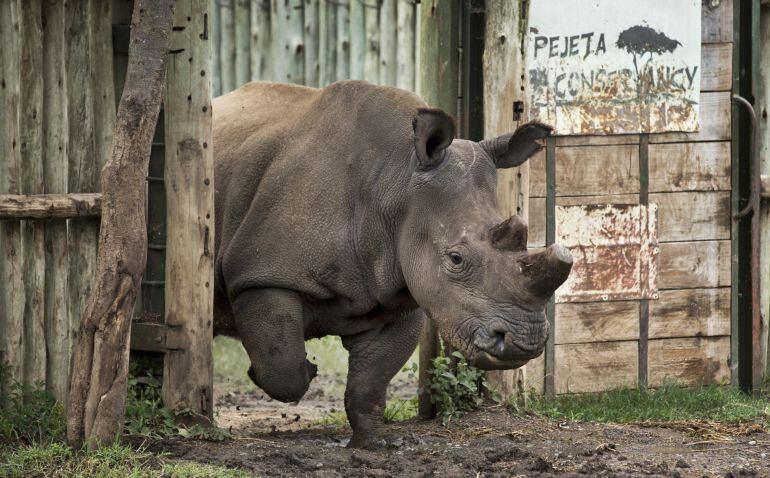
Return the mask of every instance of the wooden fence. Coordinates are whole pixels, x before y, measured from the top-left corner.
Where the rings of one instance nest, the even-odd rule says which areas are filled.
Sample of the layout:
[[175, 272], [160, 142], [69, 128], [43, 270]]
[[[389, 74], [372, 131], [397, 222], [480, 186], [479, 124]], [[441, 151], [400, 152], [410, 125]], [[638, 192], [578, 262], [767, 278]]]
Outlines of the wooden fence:
[[379, 84], [396, 86], [409, 90], [417, 90], [417, 56], [419, 9], [413, 0], [211, 0], [211, 32], [212, 44], [213, 92], [215, 97], [228, 92], [247, 82], [257, 80], [285, 82], [313, 86], [324, 86], [340, 79], [361, 79]]

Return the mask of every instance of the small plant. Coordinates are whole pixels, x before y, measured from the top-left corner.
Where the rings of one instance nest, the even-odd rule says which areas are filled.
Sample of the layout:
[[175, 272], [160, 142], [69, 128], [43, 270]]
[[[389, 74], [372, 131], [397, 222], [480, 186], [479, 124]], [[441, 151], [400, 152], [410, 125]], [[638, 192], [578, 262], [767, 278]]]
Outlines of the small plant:
[[456, 351], [450, 356], [457, 359], [456, 366], [452, 367], [452, 358], [441, 355], [433, 359], [428, 386], [428, 392], [431, 402], [436, 405], [438, 414], [444, 426], [448, 425], [452, 419], [458, 418], [468, 411], [472, 411], [483, 405], [485, 394], [497, 403], [502, 402], [499, 394], [490, 388], [483, 371], [469, 364], [460, 352]]
[[0, 421], [0, 444], [15, 442], [30, 444], [50, 443], [63, 437], [66, 429], [66, 423], [65, 412], [62, 405], [56, 402], [53, 396], [44, 391], [44, 383], [38, 383], [31, 389], [18, 382], [11, 380], [7, 365], [0, 363]]
[[418, 408], [418, 401], [416, 396], [413, 397], [405, 400], [392, 400], [386, 404], [383, 415], [386, 422], [392, 422], [408, 420], [417, 416]]

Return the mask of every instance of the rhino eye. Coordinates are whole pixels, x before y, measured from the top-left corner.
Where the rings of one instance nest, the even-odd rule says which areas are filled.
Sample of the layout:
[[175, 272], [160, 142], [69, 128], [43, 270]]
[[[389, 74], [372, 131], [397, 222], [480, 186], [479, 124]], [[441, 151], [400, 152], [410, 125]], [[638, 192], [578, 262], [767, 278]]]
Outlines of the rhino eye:
[[449, 255], [451, 262], [455, 265], [460, 265], [463, 261], [463, 259], [461, 255], [455, 252], [451, 252]]

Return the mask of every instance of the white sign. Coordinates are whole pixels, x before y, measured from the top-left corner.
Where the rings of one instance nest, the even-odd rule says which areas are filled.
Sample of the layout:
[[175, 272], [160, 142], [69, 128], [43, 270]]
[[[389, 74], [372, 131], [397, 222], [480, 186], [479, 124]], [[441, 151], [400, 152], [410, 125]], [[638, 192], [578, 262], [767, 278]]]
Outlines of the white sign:
[[671, 131], [697, 131], [701, 68], [701, 0], [536, 0], [530, 3], [527, 61], [527, 82], [530, 120], [537, 120], [554, 126], [556, 135], [648, 133]]

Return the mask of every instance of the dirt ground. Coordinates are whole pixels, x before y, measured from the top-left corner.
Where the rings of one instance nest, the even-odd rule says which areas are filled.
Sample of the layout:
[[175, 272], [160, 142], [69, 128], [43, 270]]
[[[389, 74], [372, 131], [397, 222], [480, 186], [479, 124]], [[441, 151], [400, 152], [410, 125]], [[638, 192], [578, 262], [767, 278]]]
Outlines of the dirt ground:
[[[151, 451], [165, 451], [178, 458], [244, 469], [263, 477], [536, 477], [566, 476], [770, 477], [770, 435], [750, 425], [717, 428], [695, 424], [671, 424], [666, 426], [614, 425], [556, 421], [515, 413], [503, 407], [489, 407], [469, 415], [445, 428], [437, 421], [413, 420], [388, 424], [388, 445], [377, 451], [353, 450], [344, 447], [351, 434], [348, 427], [326, 426], [318, 422], [325, 414], [342, 406], [341, 398], [325, 396], [319, 389], [311, 389], [307, 398], [295, 406], [270, 401], [259, 392], [223, 394], [218, 400], [220, 426], [230, 427], [235, 438], [223, 443], [176, 439], [166, 439], [147, 443]], [[395, 395], [412, 396], [414, 387], [407, 384], [397, 388]]]

